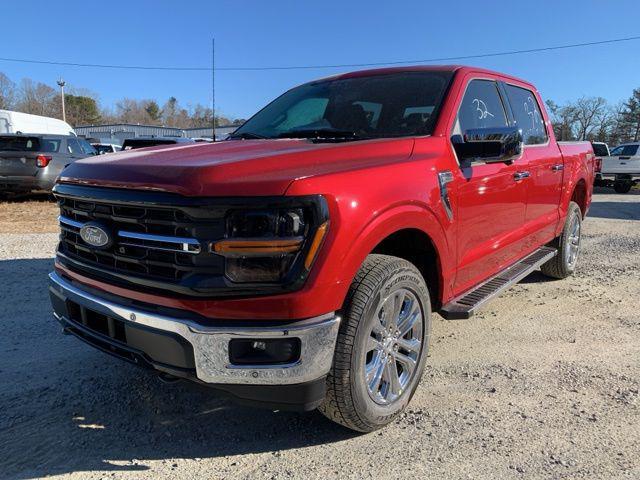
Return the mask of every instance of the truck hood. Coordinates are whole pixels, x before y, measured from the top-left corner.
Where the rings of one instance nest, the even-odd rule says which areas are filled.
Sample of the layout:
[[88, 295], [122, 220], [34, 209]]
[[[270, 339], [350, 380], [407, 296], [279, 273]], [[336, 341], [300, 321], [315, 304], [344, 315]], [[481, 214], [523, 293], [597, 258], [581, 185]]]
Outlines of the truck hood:
[[119, 188], [142, 189], [177, 193], [186, 196], [204, 196], [283, 195], [292, 181], [313, 176], [351, 170], [404, 160], [410, 156], [413, 148], [413, 138], [383, 139], [337, 143], [314, 143], [306, 139], [240, 140], [147, 148], [103, 155], [79, 160], [68, 166], [61, 174], [60, 182]]

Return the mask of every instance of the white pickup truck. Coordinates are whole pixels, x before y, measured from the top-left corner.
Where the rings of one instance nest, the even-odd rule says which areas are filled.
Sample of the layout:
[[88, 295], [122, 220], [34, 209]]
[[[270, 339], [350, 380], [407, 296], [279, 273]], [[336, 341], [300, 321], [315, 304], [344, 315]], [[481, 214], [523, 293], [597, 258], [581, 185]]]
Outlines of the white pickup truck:
[[634, 184], [640, 180], [640, 142], [621, 145], [612, 149], [610, 155], [602, 158], [601, 172], [596, 174], [596, 185], [607, 186], [612, 186], [617, 193], [626, 193], [630, 191]]

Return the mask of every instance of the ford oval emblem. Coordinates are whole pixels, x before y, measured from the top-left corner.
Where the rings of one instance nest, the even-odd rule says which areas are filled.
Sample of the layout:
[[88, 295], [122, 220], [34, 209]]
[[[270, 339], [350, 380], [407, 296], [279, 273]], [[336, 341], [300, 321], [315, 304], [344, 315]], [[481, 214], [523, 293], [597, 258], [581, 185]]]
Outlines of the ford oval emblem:
[[80, 228], [80, 236], [85, 243], [95, 248], [108, 248], [112, 243], [112, 238], [105, 227], [96, 223], [91, 222], [84, 225]]

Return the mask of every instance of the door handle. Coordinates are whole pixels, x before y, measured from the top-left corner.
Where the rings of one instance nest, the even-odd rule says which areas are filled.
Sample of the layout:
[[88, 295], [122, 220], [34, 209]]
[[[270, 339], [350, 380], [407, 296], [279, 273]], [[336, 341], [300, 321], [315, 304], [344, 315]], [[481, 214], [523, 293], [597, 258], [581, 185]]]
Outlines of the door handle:
[[530, 177], [530, 172], [528, 171], [519, 171], [514, 174], [513, 177], [515, 181], [520, 181], [522, 180]]
[[564, 164], [556, 164], [551, 167], [552, 171], [560, 171], [564, 170]]

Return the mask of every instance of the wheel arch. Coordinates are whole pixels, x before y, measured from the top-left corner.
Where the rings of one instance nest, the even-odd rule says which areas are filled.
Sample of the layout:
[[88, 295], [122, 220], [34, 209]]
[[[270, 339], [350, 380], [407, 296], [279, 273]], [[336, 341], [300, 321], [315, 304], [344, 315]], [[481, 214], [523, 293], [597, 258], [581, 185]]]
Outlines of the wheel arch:
[[582, 178], [580, 178], [573, 189], [570, 200], [578, 204], [582, 213], [583, 218], [586, 216], [588, 207], [588, 194], [587, 190], [586, 181]]
[[420, 272], [426, 282], [430, 297], [432, 309], [439, 309], [443, 282], [442, 269], [438, 252], [431, 238], [423, 231], [416, 228], [404, 228], [396, 231], [380, 241], [370, 253], [389, 255], [405, 259], [414, 265]]
[[368, 224], [355, 240], [344, 264], [346, 273], [345, 283], [350, 285], [367, 256], [371, 254], [384, 254], [400, 257], [416, 265], [428, 285], [433, 308], [437, 308], [448, 294], [450, 273], [454, 267], [445, 229], [433, 212], [425, 206], [405, 205], [386, 212]]

